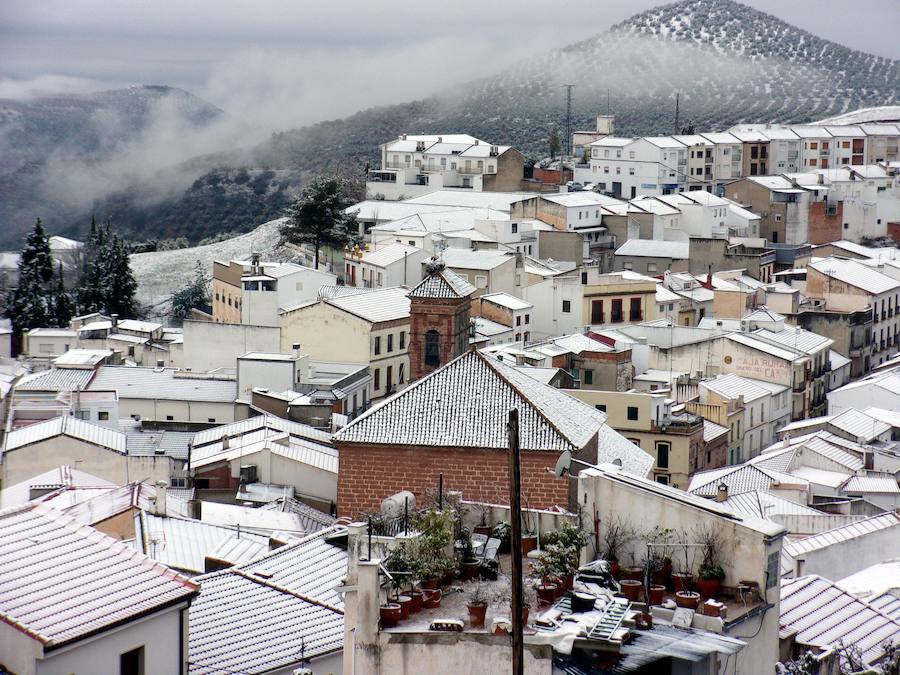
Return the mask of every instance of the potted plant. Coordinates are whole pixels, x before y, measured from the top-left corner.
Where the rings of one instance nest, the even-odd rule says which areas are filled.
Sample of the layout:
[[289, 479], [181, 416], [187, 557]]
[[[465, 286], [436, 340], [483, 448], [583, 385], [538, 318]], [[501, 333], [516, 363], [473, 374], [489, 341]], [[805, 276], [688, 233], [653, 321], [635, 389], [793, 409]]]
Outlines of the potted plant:
[[545, 550], [532, 562], [532, 573], [539, 578], [539, 583], [535, 587], [540, 606], [547, 606], [552, 604], [556, 598], [558, 570], [556, 562], [550, 553]]
[[510, 524], [506, 521], [500, 521], [494, 525], [490, 535], [500, 541], [500, 552], [507, 553], [509, 552], [510, 535]]
[[460, 576], [462, 580], [472, 580], [478, 575], [481, 563], [479, 559], [475, 557], [471, 535], [466, 528], [461, 528], [461, 539], [463, 543], [463, 551], [460, 563]]
[[401, 621], [402, 615], [401, 606], [397, 603], [387, 602], [380, 605], [380, 612], [381, 628], [388, 628], [396, 626]]
[[666, 586], [670, 585], [673, 568], [672, 557], [672, 538], [675, 530], [656, 526], [644, 535], [648, 552], [648, 572], [653, 584]]
[[491, 511], [491, 505], [480, 503], [476, 505], [479, 512], [479, 523], [474, 528], [475, 533], [491, 537], [493, 529], [488, 523], [488, 519]]
[[574, 581], [574, 577], [580, 566], [582, 549], [587, 546], [588, 541], [587, 537], [580, 527], [568, 522], [564, 522], [562, 527], [559, 531], [558, 538], [559, 544], [567, 550], [568, 554], [568, 568], [565, 578], [567, 590], [572, 590]]
[[677, 591], [676, 594], [675, 600], [678, 607], [686, 608], [696, 610], [699, 605], [700, 597], [699, 593], [692, 591]]
[[658, 584], [651, 584], [648, 589], [648, 603], [651, 605], [661, 605], [663, 601], [666, 588], [664, 585]]
[[701, 565], [699, 569], [697, 586], [700, 593], [703, 598], [714, 598], [719, 593], [722, 582], [726, 576], [723, 568], [719, 565]]
[[616, 516], [607, 524], [602, 536], [604, 544], [605, 550], [603, 555], [606, 560], [610, 562], [610, 572], [617, 581], [620, 577], [620, 571], [619, 559], [622, 548], [628, 540], [632, 538], [633, 531], [628, 522], [619, 516]]
[[488, 603], [488, 596], [486, 590], [481, 584], [477, 584], [467, 602], [470, 625], [474, 627], [484, 627], [485, 619]]
[[533, 523], [532, 524], [533, 516], [528, 510], [523, 510], [524, 516], [522, 526], [521, 540], [522, 556], [524, 557], [537, 548], [538, 540]]
[[698, 538], [701, 544], [703, 557], [698, 572], [698, 589], [702, 597], [709, 598], [717, 596], [726, 575], [724, 570], [720, 563], [720, 558], [723, 545], [722, 536], [718, 530], [710, 526], [700, 528], [698, 532]]
[[691, 538], [688, 533], [682, 531], [677, 534], [676, 541], [676, 547], [678, 554], [672, 561], [677, 565], [676, 570], [672, 574], [673, 589], [677, 592], [690, 592], [693, 584], [693, 565], [692, 546]]

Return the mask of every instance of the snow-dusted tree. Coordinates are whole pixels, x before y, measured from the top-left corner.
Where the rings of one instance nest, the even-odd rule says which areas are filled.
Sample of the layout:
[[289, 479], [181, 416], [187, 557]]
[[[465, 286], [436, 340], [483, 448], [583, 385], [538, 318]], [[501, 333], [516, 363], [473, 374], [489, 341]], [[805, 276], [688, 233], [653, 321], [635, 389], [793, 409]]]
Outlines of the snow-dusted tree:
[[334, 174], [316, 177], [292, 203], [285, 213], [287, 221], [280, 229], [281, 243], [302, 244], [311, 244], [315, 251], [315, 268], [319, 267], [320, 249], [324, 247], [341, 248], [348, 242], [351, 236], [350, 228], [356, 225], [356, 213], [346, 213], [346, 209], [353, 203], [349, 195], [347, 180]]
[[176, 292], [172, 297], [170, 317], [173, 325], [181, 325], [190, 314], [192, 309], [208, 307], [210, 303], [209, 286], [209, 279], [199, 260], [196, 263], [194, 278], [189, 285]]
[[87, 314], [104, 310], [104, 299], [102, 289], [102, 282], [104, 265], [102, 260], [103, 250], [105, 246], [105, 229], [97, 226], [94, 218], [92, 218], [90, 233], [86, 243], [81, 276], [79, 280], [77, 295], [77, 303], [79, 311], [83, 314]]
[[128, 248], [120, 238], [111, 232], [109, 224], [105, 227], [98, 227], [93, 220], [86, 248], [85, 265], [79, 285], [78, 298], [78, 309], [83, 314], [98, 312], [109, 314], [117, 314], [122, 318], [134, 318], [138, 312], [136, 298], [137, 284], [130, 267]]
[[11, 320], [14, 332], [17, 338], [25, 331], [38, 327], [48, 327], [52, 322], [50, 308], [50, 283], [53, 277], [53, 265], [48, 241], [40, 219], [37, 219], [34, 228], [28, 236], [25, 246], [21, 251], [18, 267], [18, 282], [16, 287], [7, 297], [6, 316]]
[[53, 323], [58, 327], [67, 327], [74, 315], [75, 307], [72, 295], [65, 287], [63, 267], [61, 262], [58, 267], [57, 280], [52, 299], [52, 315]]

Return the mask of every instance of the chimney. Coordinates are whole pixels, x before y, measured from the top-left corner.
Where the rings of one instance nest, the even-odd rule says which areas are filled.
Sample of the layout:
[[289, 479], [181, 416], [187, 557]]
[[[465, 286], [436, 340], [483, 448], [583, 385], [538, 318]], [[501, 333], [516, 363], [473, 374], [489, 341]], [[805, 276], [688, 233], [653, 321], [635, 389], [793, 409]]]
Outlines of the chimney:
[[118, 323], [119, 315], [116, 313], [112, 313], [110, 319], [111, 317], [112, 331], [114, 332], [117, 327]]
[[711, 288], [712, 285], [712, 280], [711, 265], [709, 265], [708, 268], [708, 272], [706, 282]]
[[260, 266], [260, 254], [257, 252], [251, 254], [251, 275], [258, 275], [261, 273]]
[[785, 433], [785, 434], [782, 440], [782, 447], [786, 448], [790, 446], [790, 433]]
[[161, 480], [156, 482], [156, 497], [153, 504], [152, 513], [158, 516], [166, 516], [167, 504], [167, 483]]
[[824, 175], [820, 173], [818, 174], [817, 175], [817, 184], [822, 185], [824, 184]]
[[201, 520], [202, 514], [202, 501], [198, 499], [192, 499], [187, 502], [188, 510], [188, 517], [197, 520]]
[[229, 449], [230, 445], [230, 438], [227, 434], [223, 436], [221, 440], [222, 444], [222, 449], [225, 450]]
[[300, 356], [300, 347], [301, 347], [300, 343], [293, 343], [292, 345], [293, 353], [295, 358], [299, 358]]
[[440, 143], [444, 142], [443, 141], [441, 136], [438, 136], [437, 138], [437, 142]]
[[716, 502], [723, 502], [727, 500], [728, 496], [728, 486], [724, 482], [718, 484], [715, 499]]

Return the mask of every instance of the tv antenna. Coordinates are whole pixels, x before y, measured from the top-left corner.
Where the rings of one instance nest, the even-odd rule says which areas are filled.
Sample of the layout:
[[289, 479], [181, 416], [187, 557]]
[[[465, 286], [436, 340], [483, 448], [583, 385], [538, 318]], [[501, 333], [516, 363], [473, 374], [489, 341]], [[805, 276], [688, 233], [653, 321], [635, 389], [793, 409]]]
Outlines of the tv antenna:
[[573, 84], [562, 85], [566, 88], [566, 123], [565, 127], [566, 137], [565, 145], [566, 151], [566, 157], [571, 157], [571, 144], [572, 136], [571, 121], [572, 91], [575, 85]]

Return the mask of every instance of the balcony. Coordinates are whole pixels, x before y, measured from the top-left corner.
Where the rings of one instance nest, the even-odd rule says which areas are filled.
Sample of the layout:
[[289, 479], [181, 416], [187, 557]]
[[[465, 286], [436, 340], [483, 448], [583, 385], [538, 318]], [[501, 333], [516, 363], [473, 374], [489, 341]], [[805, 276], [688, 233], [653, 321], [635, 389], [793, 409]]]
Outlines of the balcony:
[[807, 386], [807, 382], [805, 380], [798, 383], [796, 381], [791, 388], [794, 393], [802, 393], [806, 391]]
[[689, 413], [678, 413], [667, 416], [658, 422], [653, 422], [651, 425], [653, 431], [659, 433], [663, 433], [687, 435], [692, 434], [703, 427], [703, 418]]
[[638, 311], [636, 312], [630, 312], [629, 316], [629, 320], [633, 322], [639, 322], [643, 320], [643, 311]]
[[467, 175], [476, 175], [485, 173], [484, 169], [476, 167], [468, 166], [464, 166], [457, 169], [460, 174]]

